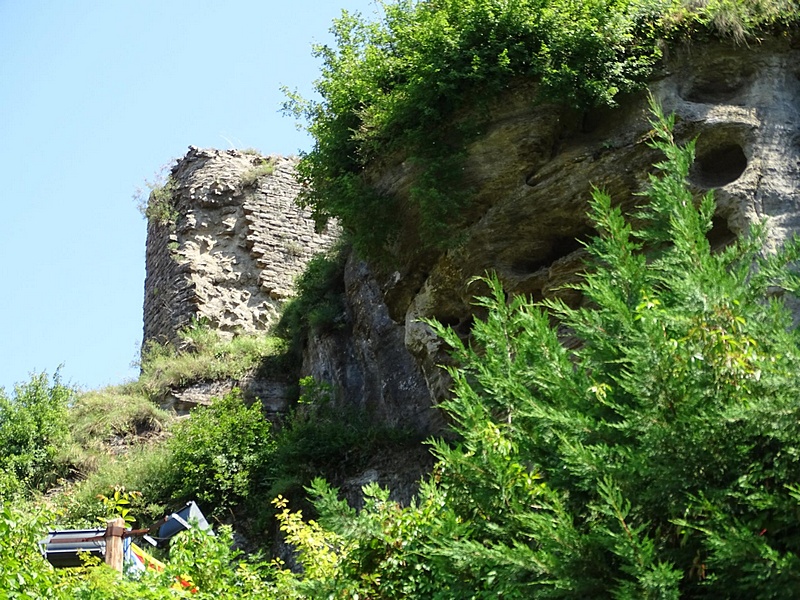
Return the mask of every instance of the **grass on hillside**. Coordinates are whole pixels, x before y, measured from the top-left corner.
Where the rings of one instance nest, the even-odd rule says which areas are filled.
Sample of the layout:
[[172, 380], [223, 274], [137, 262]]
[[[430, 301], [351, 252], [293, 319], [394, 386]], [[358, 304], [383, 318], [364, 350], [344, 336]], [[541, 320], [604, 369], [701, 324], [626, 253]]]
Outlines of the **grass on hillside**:
[[285, 356], [287, 351], [287, 343], [282, 339], [262, 334], [241, 334], [227, 340], [218, 332], [199, 322], [195, 322], [181, 332], [182, 348], [178, 349], [168, 344], [149, 343], [144, 350], [141, 363], [141, 375], [137, 383], [148, 397], [156, 399], [163, 397], [170, 388], [184, 386], [195, 382], [228, 379], [237, 380], [256, 370], [268, 370], [278, 374], [286, 374]]
[[68, 412], [69, 440], [61, 460], [68, 464], [75, 475], [84, 476], [94, 471], [110, 457], [125, 452], [132, 446], [138, 446], [164, 433], [174, 419], [174, 415], [159, 408], [132, 384], [105, 388], [80, 395]]

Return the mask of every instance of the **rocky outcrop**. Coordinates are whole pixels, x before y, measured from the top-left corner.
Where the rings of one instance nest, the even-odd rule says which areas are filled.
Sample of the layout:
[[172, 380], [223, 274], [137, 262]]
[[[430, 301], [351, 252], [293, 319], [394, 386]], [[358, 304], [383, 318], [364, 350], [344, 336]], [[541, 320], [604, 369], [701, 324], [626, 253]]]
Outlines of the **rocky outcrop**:
[[419, 366], [405, 347], [405, 327], [391, 319], [380, 288], [369, 266], [351, 254], [345, 267], [345, 326], [337, 331], [312, 333], [305, 350], [302, 370], [316, 379], [330, 383], [338, 396], [338, 401], [357, 406], [367, 412], [374, 421], [393, 426], [412, 429], [423, 434], [435, 433], [442, 423], [441, 415], [435, 410], [432, 397]]
[[[399, 270], [383, 276], [383, 284], [390, 314], [405, 323], [405, 344], [422, 366], [435, 397], [445, 392], [450, 383], [438, 365], [446, 358], [440, 342], [421, 319], [438, 318], [467, 337], [476, 311], [471, 302], [481, 287], [466, 283], [474, 276], [496, 271], [508, 293], [529, 295], [535, 299], [557, 295], [574, 304], [581, 298], [559, 288], [579, 273], [584, 255], [579, 241], [594, 233], [584, 216], [593, 186], [606, 190], [622, 207], [633, 207], [659, 155], [647, 145], [649, 126], [648, 98], [645, 93], [620, 100], [620, 107], [579, 114], [558, 106], [535, 104], [536, 86], [528, 85], [511, 90], [493, 105], [482, 135], [470, 146], [465, 168], [465, 185], [476, 192], [472, 221], [462, 234], [459, 246], [426, 261], [404, 261], [403, 256], [413, 256], [417, 243], [412, 232], [406, 234], [397, 251]], [[767, 220], [770, 246], [775, 248], [800, 228], [800, 166], [800, 82], [798, 78], [800, 53], [783, 40], [772, 40], [748, 48], [719, 43], [682, 48], [670, 55], [649, 90], [667, 111], [677, 114], [676, 136], [686, 141], [697, 137], [697, 159], [690, 179], [699, 193], [714, 188], [718, 206], [710, 241], [720, 247], [759, 220]], [[388, 191], [401, 194], [411, 186], [402, 163], [383, 175], [378, 185]]]

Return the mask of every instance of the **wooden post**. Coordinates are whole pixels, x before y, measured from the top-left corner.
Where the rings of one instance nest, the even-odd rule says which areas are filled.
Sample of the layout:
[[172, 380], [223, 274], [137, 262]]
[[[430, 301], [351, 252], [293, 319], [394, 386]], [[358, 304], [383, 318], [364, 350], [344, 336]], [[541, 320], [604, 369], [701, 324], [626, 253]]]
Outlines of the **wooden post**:
[[107, 521], [107, 526], [104, 537], [106, 542], [105, 563], [121, 573], [123, 570], [123, 535], [125, 531], [125, 521], [122, 517]]

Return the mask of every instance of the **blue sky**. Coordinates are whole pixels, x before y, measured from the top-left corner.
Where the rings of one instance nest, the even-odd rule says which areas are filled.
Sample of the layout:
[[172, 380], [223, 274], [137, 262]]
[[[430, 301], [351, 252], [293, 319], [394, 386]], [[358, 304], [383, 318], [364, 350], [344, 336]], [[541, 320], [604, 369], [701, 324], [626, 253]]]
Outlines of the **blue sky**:
[[309, 96], [320, 65], [311, 55], [312, 42], [330, 42], [330, 22], [345, 9], [373, 17], [376, 9], [371, 0], [251, 0], [92, 0], [0, 0], [0, 214], [4, 225], [0, 234], [0, 385], [8, 392], [34, 372], [61, 370], [63, 380], [86, 389], [120, 383], [139, 374], [132, 365], [141, 343], [146, 226], [131, 196], [166, 163], [185, 154], [187, 147], [256, 148], [265, 153], [294, 154], [311, 146], [305, 133], [297, 131], [293, 120], [279, 114], [282, 84]]

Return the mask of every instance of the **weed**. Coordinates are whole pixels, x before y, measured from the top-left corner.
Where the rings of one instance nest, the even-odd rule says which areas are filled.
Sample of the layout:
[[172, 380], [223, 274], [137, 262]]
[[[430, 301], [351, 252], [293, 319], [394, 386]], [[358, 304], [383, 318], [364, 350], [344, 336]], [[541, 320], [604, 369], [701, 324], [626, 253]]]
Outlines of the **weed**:
[[343, 273], [346, 254], [344, 248], [337, 248], [326, 254], [318, 254], [309, 261], [304, 272], [295, 281], [296, 296], [285, 305], [282, 315], [275, 329], [276, 334], [289, 341], [293, 352], [298, 352], [303, 341], [310, 331], [322, 331], [334, 329], [341, 320], [344, 313], [344, 305], [343, 301], [344, 287]]
[[274, 172], [275, 167], [273, 162], [268, 159], [262, 159], [261, 163], [244, 172], [241, 177], [240, 181], [242, 186], [247, 187], [254, 187], [261, 179], [270, 175]]
[[288, 256], [297, 258], [303, 255], [305, 250], [304, 246], [300, 243], [293, 240], [288, 240], [283, 243], [283, 247], [285, 251]]
[[153, 180], [145, 180], [145, 188], [137, 188], [133, 196], [139, 211], [149, 222], [161, 225], [175, 225], [179, 215], [175, 206], [175, 194], [177, 190], [177, 183], [170, 173], [171, 163], [167, 163], [157, 172]]

